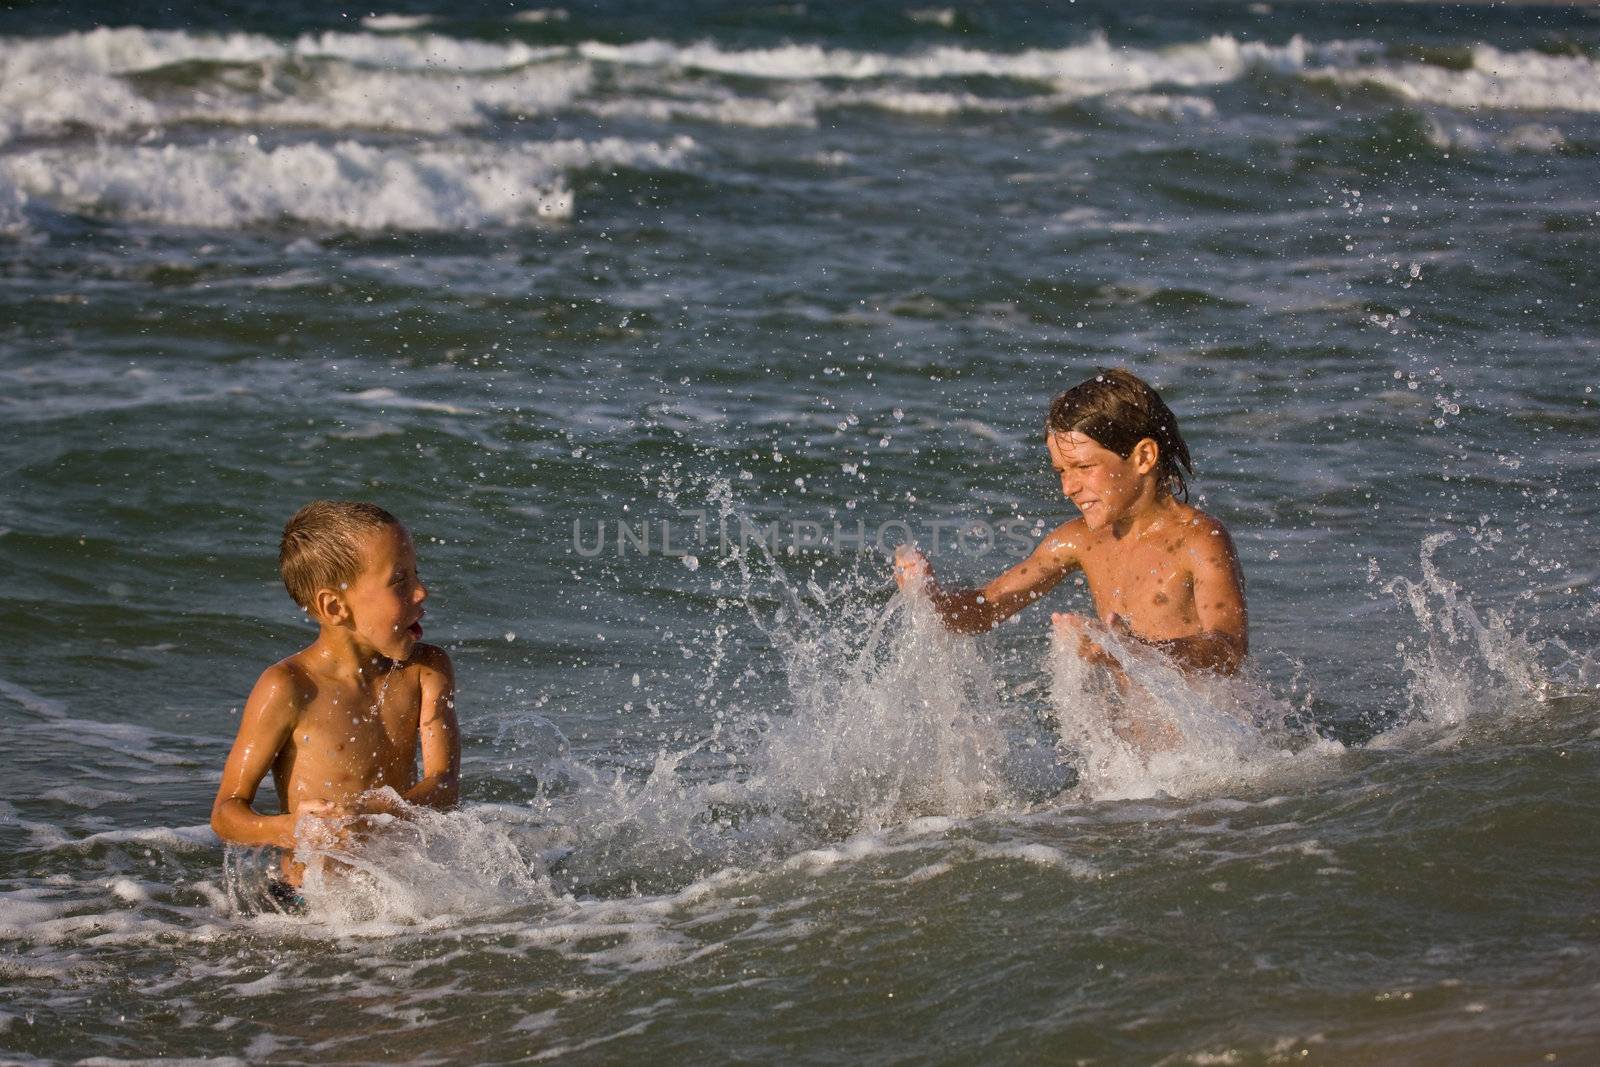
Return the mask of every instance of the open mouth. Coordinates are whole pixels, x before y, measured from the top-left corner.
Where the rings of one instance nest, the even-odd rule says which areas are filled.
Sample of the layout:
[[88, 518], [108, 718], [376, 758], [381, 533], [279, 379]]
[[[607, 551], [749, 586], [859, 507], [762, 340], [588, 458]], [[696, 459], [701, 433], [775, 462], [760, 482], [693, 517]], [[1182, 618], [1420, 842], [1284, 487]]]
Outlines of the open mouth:
[[423, 634], [423, 629], [420, 619], [414, 622], [408, 627], [406, 632], [415, 639], [420, 639]]

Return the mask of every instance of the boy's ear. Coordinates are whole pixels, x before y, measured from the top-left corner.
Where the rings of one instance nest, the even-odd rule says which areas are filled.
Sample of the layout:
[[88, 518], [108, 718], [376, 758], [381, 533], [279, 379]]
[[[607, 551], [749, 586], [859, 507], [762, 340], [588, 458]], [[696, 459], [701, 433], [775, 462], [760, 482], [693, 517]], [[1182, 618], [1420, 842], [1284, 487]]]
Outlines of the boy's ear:
[[1160, 458], [1160, 449], [1158, 443], [1151, 438], [1146, 437], [1138, 441], [1135, 445], [1131, 455], [1139, 474], [1144, 474], [1156, 469]]
[[312, 599], [312, 608], [311, 613], [315, 621], [336, 624], [344, 619], [348, 610], [339, 591], [328, 588], [317, 589]]

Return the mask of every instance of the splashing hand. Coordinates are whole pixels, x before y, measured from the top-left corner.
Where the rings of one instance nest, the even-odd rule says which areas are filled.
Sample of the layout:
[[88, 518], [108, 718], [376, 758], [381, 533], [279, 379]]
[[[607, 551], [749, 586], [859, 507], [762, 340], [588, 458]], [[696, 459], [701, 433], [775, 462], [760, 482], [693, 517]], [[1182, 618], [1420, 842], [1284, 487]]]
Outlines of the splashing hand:
[[[1052, 624], [1058, 638], [1067, 642], [1074, 642], [1078, 656], [1086, 662], [1111, 668], [1116, 671], [1121, 665], [1090, 633], [1097, 623], [1080, 614], [1067, 612], [1052, 613]], [[1104, 624], [1118, 633], [1129, 633], [1126, 622], [1113, 613]]]
[[325, 851], [341, 847], [349, 836], [345, 824], [352, 812], [348, 805], [341, 802], [322, 800], [303, 801], [296, 809], [295, 838], [299, 848]]
[[[411, 818], [415, 810], [393, 787], [384, 786], [361, 793], [355, 800], [354, 813], [364, 816], [388, 816], [396, 818]], [[383, 820], [372, 820], [379, 823]]]
[[908, 587], [917, 588], [932, 578], [931, 566], [924, 555], [914, 545], [902, 544], [896, 548], [894, 556], [894, 575], [899, 588], [904, 589]]
[[320, 800], [306, 801], [297, 807], [296, 838], [300, 846], [323, 852], [345, 849], [358, 844], [383, 825], [391, 821], [395, 813], [390, 798], [397, 802], [401, 799], [393, 790], [375, 790], [353, 798], [337, 801]]

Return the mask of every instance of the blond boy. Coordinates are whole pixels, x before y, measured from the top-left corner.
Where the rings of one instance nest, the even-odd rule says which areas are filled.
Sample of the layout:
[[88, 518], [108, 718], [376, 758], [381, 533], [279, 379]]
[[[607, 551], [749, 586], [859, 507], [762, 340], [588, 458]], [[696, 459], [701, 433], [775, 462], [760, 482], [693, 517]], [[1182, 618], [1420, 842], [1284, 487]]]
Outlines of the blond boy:
[[[248, 699], [212, 810], [211, 826], [222, 839], [239, 844], [281, 848], [281, 879], [268, 888], [279, 904], [294, 905], [305, 868], [293, 858], [300, 818], [341, 819], [384, 814], [404, 816], [409, 804], [448, 809], [457, 801], [460, 756], [450, 659], [441, 648], [421, 642], [426, 590], [418, 577], [415, 550], [405, 527], [385, 510], [367, 503], [317, 500], [298, 510], [285, 527], [280, 547], [279, 568], [289, 593], [320, 628], [312, 645], [264, 670]], [[269, 770], [274, 778], [281, 814], [261, 814], [253, 807], [258, 787]]]

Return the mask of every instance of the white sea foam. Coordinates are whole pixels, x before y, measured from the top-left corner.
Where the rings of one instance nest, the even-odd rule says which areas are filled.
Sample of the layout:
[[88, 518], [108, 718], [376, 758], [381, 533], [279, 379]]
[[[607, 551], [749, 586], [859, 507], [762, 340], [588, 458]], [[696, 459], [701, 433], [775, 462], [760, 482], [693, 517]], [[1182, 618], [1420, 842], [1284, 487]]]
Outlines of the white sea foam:
[[[1259, 43], [1223, 35], [1163, 48], [1121, 48], [1100, 35], [1072, 47], [1004, 52], [946, 46], [908, 53], [871, 52], [801, 44], [739, 50], [708, 41], [682, 45], [656, 40], [552, 46], [474, 40], [414, 31], [419, 24], [379, 15], [379, 32], [324, 32], [286, 40], [258, 34], [208, 34], [125, 28], [0, 41], [0, 142], [22, 135], [49, 135], [77, 128], [114, 132], [154, 129], [177, 122], [307, 125], [330, 129], [374, 128], [433, 132], [477, 127], [498, 115], [539, 115], [577, 104], [601, 114], [750, 126], [811, 125], [817, 106], [866, 106], [899, 113], [934, 116], [1050, 109], [1084, 97], [1115, 94], [1111, 104], [1140, 115], [1186, 121], [1212, 118], [1214, 105], [1202, 97], [1169, 90], [1231, 83], [1254, 69], [1384, 85], [1408, 98], [1463, 108], [1600, 110], [1600, 66], [1592, 59], [1476, 47], [1470, 71], [1384, 60], [1378, 47], [1363, 41]], [[806, 85], [806, 89], [776, 100], [732, 94], [713, 100], [686, 70]], [[971, 76], [997, 77], [1036, 84], [1046, 91], [1022, 97], [918, 86], [917, 82]], [[595, 64], [626, 71], [655, 71], [655, 82], [622, 81], [622, 97], [588, 101]], [[163, 86], [161, 70], [192, 63], [216, 65], [193, 85]], [[829, 93], [813, 83], [828, 81], [883, 82]]]
[[565, 21], [570, 18], [570, 14], [565, 8], [540, 8], [530, 9], [518, 12], [511, 16], [511, 21], [529, 24], [538, 24]]
[[[113, 132], [183, 122], [300, 124], [329, 128], [388, 128], [428, 132], [479, 125], [495, 114], [530, 115], [557, 109], [588, 89], [590, 69], [584, 64], [540, 62], [565, 50], [486, 44], [435, 36], [400, 38], [367, 34], [324, 34], [287, 43], [258, 35], [194, 35], [173, 31], [102, 29], [40, 40], [0, 40], [0, 143], [20, 135], [48, 134], [78, 126]], [[228, 78], [219, 73], [191, 91], [164, 93], [157, 87], [141, 91], [124, 76], [193, 62], [248, 65], [261, 71], [258, 78]]]
[[944, 28], [951, 28], [956, 24], [958, 13], [955, 8], [945, 7], [941, 8], [921, 8], [905, 9], [902, 13], [907, 20], [917, 24], [934, 25]]
[[1268, 773], [1290, 756], [1284, 723], [1291, 709], [1260, 686], [1245, 679], [1193, 676], [1182, 672], [1164, 658], [1100, 626], [1094, 636], [1123, 667], [1129, 681], [1117, 682], [1103, 669], [1079, 658], [1071, 637], [1057, 631], [1051, 646], [1052, 700], [1064, 752], [1079, 769], [1081, 792], [1092, 799], [1195, 795], [1216, 791]]
[[1484, 44], [1473, 47], [1471, 69], [1458, 70], [1422, 63], [1362, 66], [1351, 69], [1322, 69], [1316, 73], [1347, 84], [1368, 83], [1382, 86], [1406, 98], [1460, 109], [1600, 111], [1600, 62], [1584, 56], [1553, 56], [1535, 52], [1505, 52]]
[[391, 389], [384, 387], [378, 387], [344, 395], [348, 401], [376, 407], [427, 411], [455, 415], [463, 415], [473, 413], [468, 409], [443, 402], [407, 397]]
[[1158, 85], [1207, 85], [1231, 81], [1255, 65], [1286, 70], [1302, 70], [1309, 55], [1334, 56], [1344, 48], [1317, 50], [1298, 37], [1282, 47], [1242, 42], [1220, 35], [1202, 42], [1158, 50], [1118, 48], [1099, 35], [1085, 44], [1061, 49], [1030, 49], [1010, 54], [945, 46], [907, 55], [863, 52], [800, 44], [767, 49], [726, 50], [710, 42], [681, 46], [655, 40], [616, 45], [591, 42], [578, 46], [579, 54], [591, 59], [629, 65], [673, 67], [758, 78], [782, 80], [907, 78], [926, 79], [983, 75], [1037, 82], [1077, 96]]
[[754, 128], [807, 127], [816, 125], [816, 102], [818, 98], [815, 94], [795, 95], [773, 100], [761, 98], [729, 96], [718, 99], [640, 98], [585, 102], [581, 106], [584, 111], [607, 117], [642, 118], [658, 122], [685, 120]]
[[504, 44], [448, 37], [436, 34], [401, 36], [325, 32], [317, 35], [301, 35], [288, 48], [288, 54], [297, 57], [334, 57], [377, 67], [396, 69], [440, 69], [456, 71], [487, 71], [514, 68], [564, 54], [565, 48], [553, 46], [533, 46], [518, 42]]
[[40, 794], [40, 798], [87, 809], [94, 809], [108, 803], [129, 803], [137, 800], [135, 796], [126, 792], [99, 789], [83, 785], [69, 785], [48, 790]]
[[1108, 100], [1114, 107], [1140, 117], [1166, 119], [1174, 122], [1208, 120], [1218, 117], [1216, 106], [1210, 99], [1193, 95], [1148, 93], [1125, 93], [1112, 95]]
[[403, 32], [418, 29], [434, 22], [434, 16], [425, 14], [409, 14], [387, 13], [364, 16], [360, 21], [364, 27], [381, 32]]
[[1431, 143], [1440, 149], [1473, 151], [1492, 150], [1545, 154], [1561, 150], [1568, 142], [1560, 128], [1540, 123], [1531, 123], [1519, 125], [1509, 130], [1486, 130], [1465, 122], [1447, 124], [1435, 117], [1430, 120], [1428, 136]]
[[44, 891], [24, 889], [0, 894], [0, 939], [11, 940], [28, 940], [32, 927], [58, 918], [65, 909], [62, 903], [46, 900]]
[[83, 850], [96, 846], [129, 844], [178, 852], [214, 848], [219, 840], [208, 824], [183, 827], [158, 827], [113, 830], [92, 834], [82, 838], [61, 842], [57, 847]]
[[301, 93], [283, 98], [218, 97], [200, 105], [167, 108], [163, 118], [168, 122], [201, 120], [240, 125], [251, 124], [299, 125], [338, 129], [363, 128], [439, 132], [480, 126], [500, 114], [524, 117], [558, 110], [580, 96], [590, 86], [589, 68], [570, 64], [541, 64], [517, 69], [500, 76], [465, 78], [434, 74], [410, 74], [345, 66], [328, 67]]
[[308, 840], [296, 850], [296, 857], [308, 865], [303, 891], [315, 922], [343, 932], [487, 914], [552, 899], [550, 883], [540, 856], [551, 837], [536, 821], [504, 808], [481, 806], [442, 813], [423, 808], [412, 809], [406, 820], [380, 816], [381, 828], [366, 838], [320, 847]]
[[997, 114], [1041, 110], [1066, 102], [1070, 98], [1053, 96], [1015, 97], [986, 97], [967, 92], [920, 91], [908, 88], [870, 88], [835, 92], [826, 96], [826, 103], [831, 106], [866, 107], [894, 113], [934, 117], [940, 117], [964, 114]]
[[1015, 842], [996, 845], [972, 846], [973, 855], [983, 859], [1019, 860], [1039, 866], [1062, 871], [1076, 878], [1085, 879], [1096, 877], [1099, 873], [1098, 869], [1090, 863], [1069, 855], [1057, 848], [1034, 842]]
[[251, 136], [192, 146], [141, 147], [100, 144], [80, 148], [42, 149], [0, 158], [0, 177], [54, 209], [184, 226], [231, 227], [286, 220], [358, 230], [405, 229], [464, 229], [493, 224], [511, 225], [570, 216], [574, 207], [563, 173], [598, 164], [668, 168], [681, 165], [695, 147], [687, 137], [663, 144], [619, 140], [549, 142], [504, 148], [476, 143], [411, 151], [346, 141], [331, 145], [304, 143], [264, 149]]

